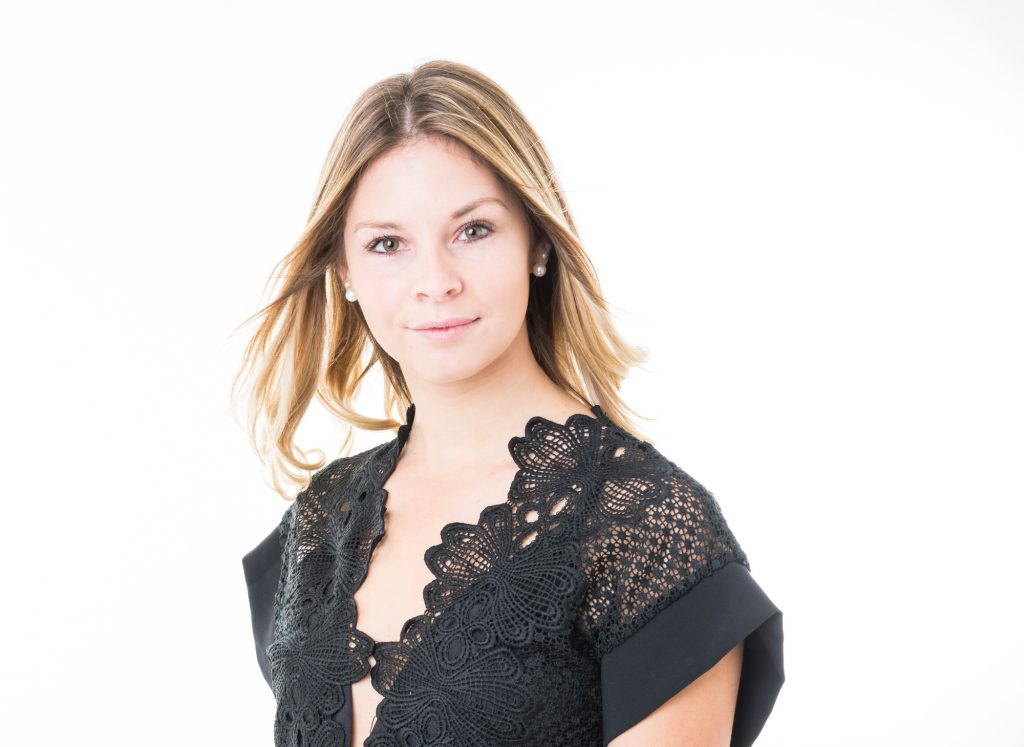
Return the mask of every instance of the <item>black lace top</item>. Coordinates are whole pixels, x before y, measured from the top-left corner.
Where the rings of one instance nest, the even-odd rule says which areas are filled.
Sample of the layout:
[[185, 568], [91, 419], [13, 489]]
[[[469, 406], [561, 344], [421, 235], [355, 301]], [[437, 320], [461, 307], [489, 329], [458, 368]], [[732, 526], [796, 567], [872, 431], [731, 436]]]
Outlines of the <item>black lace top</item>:
[[507, 447], [519, 468], [504, 502], [484, 508], [476, 523], [449, 523], [423, 557], [436, 578], [424, 589], [425, 613], [405, 622], [398, 641], [374, 641], [359, 629], [353, 595], [367, 573], [372, 551], [385, 532], [386, 480], [394, 469], [413, 422], [414, 404], [394, 439], [356, 455], [339, 458], [318, 471], [267, 537], [243, 558], [258, 662], [276, 700], [275, 747], [351, 747], [351, 684], [371, 672], [372, 687], [383, 696], [364, 747], [520, 745], [603, 746], [671, 698], [741, 641], [746, 641], [732, 745], [750, 745], [762, 729], [784, 681], [782, 613], [753, 579], [748, 561], [711, 493], [649, 444], [623, 431], [596, 405], [560, 424], [535, 415]]

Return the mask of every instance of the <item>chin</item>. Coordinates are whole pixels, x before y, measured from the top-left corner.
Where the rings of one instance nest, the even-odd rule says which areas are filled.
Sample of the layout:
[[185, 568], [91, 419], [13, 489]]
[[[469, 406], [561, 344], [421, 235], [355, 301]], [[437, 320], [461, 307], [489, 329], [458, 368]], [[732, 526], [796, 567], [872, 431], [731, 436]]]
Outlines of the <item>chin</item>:
[[494, 361], [489, 357], [481, 356], [478, 349], [463, 351], [438, 350], [435, 355], [423, 356], [419, 355], [407, 365], [402, 363], [402, 370], [406, 376], [413, 375], [416, 379], [438, 385], [454, 383], [470, 379], [488, 368]]

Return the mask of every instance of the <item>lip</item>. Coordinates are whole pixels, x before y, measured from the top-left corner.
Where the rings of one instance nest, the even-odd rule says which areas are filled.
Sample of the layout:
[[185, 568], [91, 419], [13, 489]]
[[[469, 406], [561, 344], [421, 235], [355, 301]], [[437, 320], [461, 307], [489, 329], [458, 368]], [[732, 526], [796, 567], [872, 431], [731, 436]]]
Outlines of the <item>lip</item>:
[[417, 327], [409, 328], [418, 335], [430, 340], [446, 341], [457, 338], [474, 326], [479, 319], [463, 318], [454, 318], [428, 324], [435, 326]]
[[438, 329], [462, 325], [475, 321], [475, 318], [457, 317], [433, 322], [429, 322], [419, 325], [415, 325], [410, 328], [415, 330], [434, 329]]

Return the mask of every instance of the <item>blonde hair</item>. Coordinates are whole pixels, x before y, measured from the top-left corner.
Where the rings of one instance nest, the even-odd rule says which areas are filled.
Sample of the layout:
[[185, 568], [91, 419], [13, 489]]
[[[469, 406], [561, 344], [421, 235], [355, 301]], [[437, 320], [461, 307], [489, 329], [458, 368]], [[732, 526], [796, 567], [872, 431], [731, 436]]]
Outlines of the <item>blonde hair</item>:
[[609, 418], [635, 434], [618, 389], [630, 369], [646, 361], [648, 349], [628, 344], [616, 329], [593, 267], [582, 246], [553, 165], [539, 137], [509, 95], [490, 79], [467, 65], [436, 59], [376, 83], [360, 95], [337, 132], [322, 169], [315, 199], [304, 230], [290, 252], [279, 262], [270, 278], [280, 280], [274, 300], [241, 324], [260, 319], [258, 329], [249, 341], [232, 388], [233, 405], [243, 384], [247, 385], [248, 433], [258, 454], [271, 473], [274, 490], [289, 499], [308, 485], [311, 473], [327, 460], [310, 461], [294, 442], [295, 433], [314, 395], [346, 426], [341, 451], [349, 452], [355, 427], [370, 430], [398, 429], [402, 420], [366, 417], [352, 407], [362, 381], [375, 364], [382, 366], [386, 412], [405, 412], [412, 399], [399, 365], [373, 339], [358, 304], [347, 302], [335, 267], [344, 260], [343, 225], [359, 177], [373, 160], [394, 147], [417, 137], [432, 136], [460, 143], [522, 203], [529, 221], [531, 242], [543, 234], [551, 243], [547, 274], [532, 284], [527, 310], [527, 326], [532, 351], [545, 373], [567, 393], [586, 404], [599, 404]]

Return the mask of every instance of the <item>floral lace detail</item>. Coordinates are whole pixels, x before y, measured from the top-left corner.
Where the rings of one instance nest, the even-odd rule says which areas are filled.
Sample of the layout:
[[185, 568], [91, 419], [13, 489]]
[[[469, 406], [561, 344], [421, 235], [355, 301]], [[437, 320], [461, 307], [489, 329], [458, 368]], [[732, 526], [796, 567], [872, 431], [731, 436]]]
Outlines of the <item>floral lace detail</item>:
[[445, 612], [435, 620], [420, 616], [408, 622], [403, 630], [400, 642], [378, 644], [376, 651], [377, 663], [371, 675], [375, 688], [387, 695], [378, 708], [378, 717], [399, 744], [465, 744], [510, 745], [521, 744], [527, 732], [524, 716], [533, 704], [530, 694], [521, 684], [523, 666], [511, 648], [497, 645], [486, 616], [488, 599], [485, 593], [480, 599]]
[[601, 745], [599, 659], [699, 581], [730, 561], [747, 562], [711, 494], [646, 442], [624, 432], [595, 405], [591, 415], [575, 414], [560, 424], [538, 416], [529, 419], [523, 436], [511, 438], [508, 449], [519, 468], [504, 503], [484, 508], [476, 524], [450, 523], [424, 557], [435, 578], [424, 590], [426, 612], [405, 622], [398, 641], [375, 642], [357, 627], [354, 593], [367, 575], [372, 552], [385, 533], [386, 481], [394, 470], [412, 426], [416, 406], [411, 405], [395, 439], [357, 455], [339, 459], [318, 472], [281, 521], [283, 562], [275, 603], [274, 640], [267, 650], [278, 707], [274, 725], [276, 747], [329, 744], [347, 747], [351, 726], [350, 684], [370, 673], [373, 686], [383, 696], [374, 727], [364, 744], [373, 747], [448, 745]]
[[602, 656], [622, 643], [669, 605], [684, 595], [698, 583], [729, 563], [737, 562], [750, 569], [747, 556], [728, 525], [714, 496], [698, 482], [671, 462], [663, 460], [670, 469], [661, 471], [655, 498], [644, 502], [628, 522], [610, 524], [588, 536], [580, 561], [588, 580], [588, 589], [580, 610], [584, 627], [589, 631], [596, 655]]
[[322, 507], [344, 476], [348, 465], [338, 460], [318, 472], [301, 500], [296, 500], [284, 514], [280, 526], [283, 550], [281, 576], [275, 598], [274, 641], [266, 648], [272, 674], [271, 683], [278, 704], [274, 725], [275, 745], [345, 745], [348, 725], [343, 722], [347, 699], [345, 685], [365, 676], [373, 641], [355, 628], [356, 605], [334, 581], [339, 552], [333, 523]]
[[[508, 504], [484, 508], [477, 525], [451, 524], [442, 531], [442, 542], [426, 551], [426, 563], [437, 578], [427, 586], [425, 597], [431, 610], [442, 610], [469, 595], [474, 594], [472, 610], [486, 610], [497, 637], [503, 643], [521, 646], [539, 636], [557, 635], [566, 629], [571, 618], [574, 598], [583, 580], [575, 566], [579, 548], [573, 543], [556, 543], [549, 541], [530, 541], [523, 550], [517, 548], [512, 510]], [[535, 533], [528, 523], [526, 530], [520, 533], [526, 540]], [[480, 629], [463, 628], [470, 635]], [[466, 624], [477, 617], [469, 616]]]
[[548, 529], [591, 531], [599, 525], [632, 518], [645, 502], [660, 495], [660, 477], [671, 471], [671, 464], [653, 457], [656, 453], [651, 445], [614, 426], [599, 407], [594, 406], [597, 421], [588, 424], [574, 416], [565, 426], [542, 419], [532, 419], [527, 428], [527, 436], [512, 439], [510, 450], [521, 468], [512, 485], [510, 494], [515, 496], [519, 513], [535, 510], [546, 512], [563, 500], [570, 500], [575, 506], [569, 514], [574, 523], [566, 527], [559, 519], [550, 522]]

